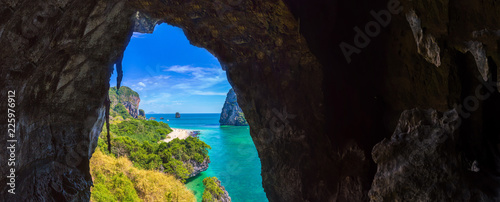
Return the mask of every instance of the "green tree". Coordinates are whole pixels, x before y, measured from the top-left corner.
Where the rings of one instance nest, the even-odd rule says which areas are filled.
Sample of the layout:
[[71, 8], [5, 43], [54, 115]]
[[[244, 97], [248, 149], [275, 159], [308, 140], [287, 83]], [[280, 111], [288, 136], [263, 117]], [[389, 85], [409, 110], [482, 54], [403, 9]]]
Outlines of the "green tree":
[[114, 190], [114, 194], [118, 201], [141, 201], [138, 196], [131, 180], [122, 173], [118, 173], [112, 177], [111, 184], [112, 189]]
[[91, 196], [92, 201], [101, 202], [101, 201], [104, 202], [117, 201], [116, 197], [114, 195], [108, 188], [104, 183], [95, 183], [94, 187], [92, 189], [92, 198]]
[[203, 181], [205, 188], [202, 198], [203, 202], [209, 202], [216, 201], [220, 200], [224, 192], [220, 186], [219, 185], [220, 181], [216, 178], [218, 177], [206, 177]]
[[[116, 123], [110, 124], [112, 151], [112, 155], [117, 157], [124, 156], [128, 157], [136, 167], [151, 170], [160, 170], [163, 168], [165, 172], [171, 173], [181, 180], [186, 180], [194, 170], [193, 167], [193, 162], [202, 163], [206, 160], [209, 160], [208, 151], [211, 147], [197, 138], [193, 137], [189, 137], [183, 140], [175, 139], [167, 143], [160, 140], [173, 130], [166, 123], [149, 120], [143, 120], [131, 119]], [[101, 134], [97, 145], [104, 150], [107, 148], [106, 135]]]
[[127, 110], [123, 104], [119, 103], [112, 109], [118, 114], [118, 115], [123, 117], [124, 119], [128, 118], [132, 118], [132, 117]]
[[183, 162], [176, 159], [171, 159], [168, 163], [164, 164], [165, 170], [167, 172], [175, 175], [179, 177], [183, 183], [188, 178], [190, 173], [188, 169], [184, 164]]

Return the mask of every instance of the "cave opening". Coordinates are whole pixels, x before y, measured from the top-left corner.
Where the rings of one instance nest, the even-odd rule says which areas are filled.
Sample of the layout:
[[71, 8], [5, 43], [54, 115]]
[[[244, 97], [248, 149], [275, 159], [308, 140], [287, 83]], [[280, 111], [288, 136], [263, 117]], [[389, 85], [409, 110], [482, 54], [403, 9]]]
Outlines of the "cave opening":
[[[217, 177], [222, 185], [233, 200], [250, 200], [267, 201], [262, 184], [260, 159], [253, 141], [250, 135], [249, 124], [245, 119], [242, 111], [237, 102], [236, 94], [228, 80], [225, 71], [215, 56], [205, 49], [193, 46], [185, 35], [183, 30], [165, 23], [156, 25], [153, 30], [132, 33], [131, 38], [123, 54], [122, 62], [123, 78], [119, 78], [118, 68], [112, 73], [110, 81], [110, 91], [116, 91], [120, 97], [120, 91], [114, 87], [120, 85], [120, 89], [128, 89], [138, 94], [138, 108], [134, 108], [134, 103], [124, 103], [125, 108], [132, 115], [132, 110], [141, 110], [135, 115], [149, 121], [156, 121], [168, 124], [174, 131], [159, 142], [174, 141], [175, 137], [169, 137], [178, 130], [185, 130], [210, 146], [208, 169], [202, 165], [191, 164], [195, 173], [200, 166], [202, 171], [195, 175], [183, 180], [186, 186], [195, 196], [197, 201], [201, 201], [206, 187], [203, 182], [206, 177]], [[112, 114], [110, 128], [122, 128], [127, 119], [118, 115], [113, 110], [119, 106], [114, 104], [110, 93]], [[113, 154], [117, 152], [128, 153], [123, 151], [122, 142], [112, 143]], [[159, 168], [151, 168], [158, 170], [164, 170], [168, 174], [166, 162]], [[138, 164], [138, 158], [130, 156], [134, 165]], [[184, 163], [190, 173], [189, 161]], [[106, 126], [100, 136], [107, 139], [104, 134]], [[112, 139], [121, 137], [115, 133]], [[176, 113], [180, 113], [180, 118], [176, 117]], [[147, 150], [154, 153], [155, 149]], [[184, 138], [181, 133], [180, 139]]]

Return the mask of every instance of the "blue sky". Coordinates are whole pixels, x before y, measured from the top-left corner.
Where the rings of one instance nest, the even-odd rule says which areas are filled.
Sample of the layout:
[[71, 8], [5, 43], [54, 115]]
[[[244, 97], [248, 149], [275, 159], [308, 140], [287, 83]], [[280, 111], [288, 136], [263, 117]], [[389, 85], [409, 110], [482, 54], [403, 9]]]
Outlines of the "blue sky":
[[[122, 85], [127, 86], [139, 93], [141, 99], [140, 108], [147, 112], [166, 113], [220, 113], [224, 103], [227, 93], [231, 87], [227, 80], [226, 75], [216, 57], [204, 49], [191, 45], [181, 29], [167, 24], [156, 25], [153, 34], [134, 33], [125, 51], [123, 61], [123, 69], [124, 73]], [[116, 86], [116, 70], [110, 81], [111, 86]]]

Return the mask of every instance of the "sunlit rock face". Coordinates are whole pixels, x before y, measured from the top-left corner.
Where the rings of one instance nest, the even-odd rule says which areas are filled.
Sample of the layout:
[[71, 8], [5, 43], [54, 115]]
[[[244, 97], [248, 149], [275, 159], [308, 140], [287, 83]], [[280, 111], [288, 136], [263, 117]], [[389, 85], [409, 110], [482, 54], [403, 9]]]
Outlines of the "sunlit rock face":
[[247, 126], [248, 124], [241, 109], [238, 104], [237, 101], [236, 95], [233, 89], [230, 89], [226, 97], [225, 103], [224, 103], [219, 121], [220, 125], [226, 125], [243, 126]]
[[[140, 116], [139, 107], [140, 99], [139, 94], [128, 87], [124, 86], [122, 86], [118, 91], [116, 87], [114, 87], [110, 88], [109, 93], [110, 107], [110, 111], [115, 109], [116, 105], [120, 103], [124, 106], [128, 113], [129, 114], [134, 118], [138, 118], [139, 114]], [[110, 115], [113, 116], [113, 112], [110, 112]]]
[[[437, 149], [431, 159], [463, 153], [466, 162], [477, 162], [477, 172], [461, 174], [445, 170], [443, 175], [464, 183], [459, 189], [474, 189], [493, 201], [498, 190], [499, 162], [497, 145], [499, 132], [500, 96], [490, 84], [498, 82], [498, 38], [500, 7], [493, 1], [371, 1], [365, 0], [343, 1], [329, 0], [239, 1], [155, 1], [42, 0], [36, 1], [9, 1], [0, 4], [0, 56], [2, 93], [1, 100], [7, 100], [7, 90], [15, 90], [17, 97], [16, 123], [18, 144], [16, 170], [16, 195], [8, 195], [4, 185], [0, 192], [3, 200], [89, 200], [91, 177], [88, 170], [88, 160], [95, 147], [103, 118], [103, 106], [113, 65], [122, 55], [132, 31], [151, 32], [153, 24], [165, 22], [182, 28], [192, 44], [206, 48], [219, 59], [238, 97], [238, 102], [246, 117], [262, 164], [263, 187], [270, 201], [352, 201], [369, 200], [375, 174], [386, 164], [375, 164], [371, 155], [373, 147], [385, 138], [390, 138], [403, 111], [417, 107], [445, 112], [457, 107], [462, 123], [456, 131], [456, 151]], [[350, 63], [339, 46], [343, 41], [357, 49], [349, 55]], [[485, 78], [489, 81], [476, 97], [477, 88]], [[386, 189], [398, 196], [404, 196], [403, 189]], [[9, 167], [1, 164], [0, 175], [7, 176]], [[7, 116], [1, 116], [2, 128], [7, 132]], [[395, 163], [402, 166], [408, 159], [396, 158]], [[425, 187], [414, 185], [414, 193], [420, 193]], [[385, 172], [384, 176], [397, 178], [398, 174]], [[0, 142], [6, 142], [8, 136], [0, 136]], [[411, 25], [417, 18], [420, 26]], [[1, 101], [0, 105], [6, 110], [6, 102]], [[380, 151], [385, 144], [379, 144], [376, 150]], [[361, 38], [368, 39], [363, 43], [356, 43]], [[395, 180], [404, 184], [405, 178]], [[486, 186], [477, 183], [487, 180]]]

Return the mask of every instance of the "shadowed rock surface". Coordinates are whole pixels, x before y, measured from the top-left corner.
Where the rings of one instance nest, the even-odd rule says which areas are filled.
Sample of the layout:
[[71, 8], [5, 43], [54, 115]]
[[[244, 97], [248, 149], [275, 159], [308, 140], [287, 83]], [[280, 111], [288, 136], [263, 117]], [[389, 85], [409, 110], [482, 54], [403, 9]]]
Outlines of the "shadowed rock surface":
[[[104, 120], [104, 103], [113, 66], [121, 57], [135, 26], [136, 31], [150, 32], [156, 22], [165, 22], [182, 28], [192, 44], [205, 48], [216, 56], [225, 70], [247, 120], [262, 164], [263, 187], [270, 201], [352, 201], [367, 200], [378, 167], [370, 157], [373, 146], [392, 134], [402, 112], [417, 107], [445, 112], [456, 107], [463, 122], [457, 130], [456, 151], [441, 146], [427, 158], [454, 162], [463, 153], [464, 162], [477, 162], [480, 171], [468, 177], [455, 170], [442, 168], [443, 176], [463, 183], [464, 192], [484, 193], [484, 200], [495, 200], [498, 192], [500, 171], [499, 142], [500, 96], [494, 84], [498, 82], [500, 9], [495, 0], [475, 1], [464, 0], [450, 1], [400, 1], [397, 14], [390, 14], [390, 22], [370, 37], [367, 45], [352, 55], [350, 64], [338, 46], [343, 42], [355, 45], [355, 26], [365, 31], [365, 25], [375, 20], [373, 14], [388, 9], [388, 1], [356, 0], [352, 1], [324, 0], [187, 1], [61, 0], [3, 1], [0, 5], [0, 83], [2, 87], [0, 108], [7, 109], [7, 90], [16, 90], [16, 125], [17, 131], [16, 192], [23, 194], [9, 195], [4, 185], [0, 191], [3, 201], [34, 200], [80, 201], [89, 199], [91, 182], [87, 161], [93, 152]], [[427, 184], [439, 184], [441, 179], [416, 176]], [[0, 116], [2, 130], [7, 132], [7, 116]], [[406, 192], [394, 186], [394, 196], [403, 197]], [[428, 187], [412, 185], [413, 193], [420, 193]], [[2, 163], [0, 175], [6, 177], [9, 167]], [[389, 173], [380, 168], [387, 178], [397, 178], [397, 173]], [[404, 165], [409, 159], [397, 158], [396, 165]], [[445, 188], [437, 187], [433, 193], [443, 193]], [[460, 198], [461, 194], [448, 196], [450, 200]], [[378, 192], [381, 196], [392, 191], [388, 189]], [[1, 135], [0, 142], [6, 142], [7, 136]], [[410, 183], [401, 178], [394, 182]], [[423, 138], [433, 134], [418, 133]], [[137, 17], [137, 11], [148, 18]], [[0, 183], [5, 184], [7, 178], [1, 178]], [[382, 167], [390, 162], [380, 161]]]
[[473, 162], [467, 162], [462, 154], [457, 151], [458, 135], [457, 130], [460, 123], [460, 118], [458, 112], [453, 110], [441, 114], [434, 110], [411, 109], [403, 112], [393, 135], [390, 139], [385, 139], [374, 147], [372, 154], [374, 160], [378, 167], [369, 194], [371, 201], [481, 201], [487, 200], [487, 196], [465, 180], [477, 174], [477, 170], [472, 170]]

